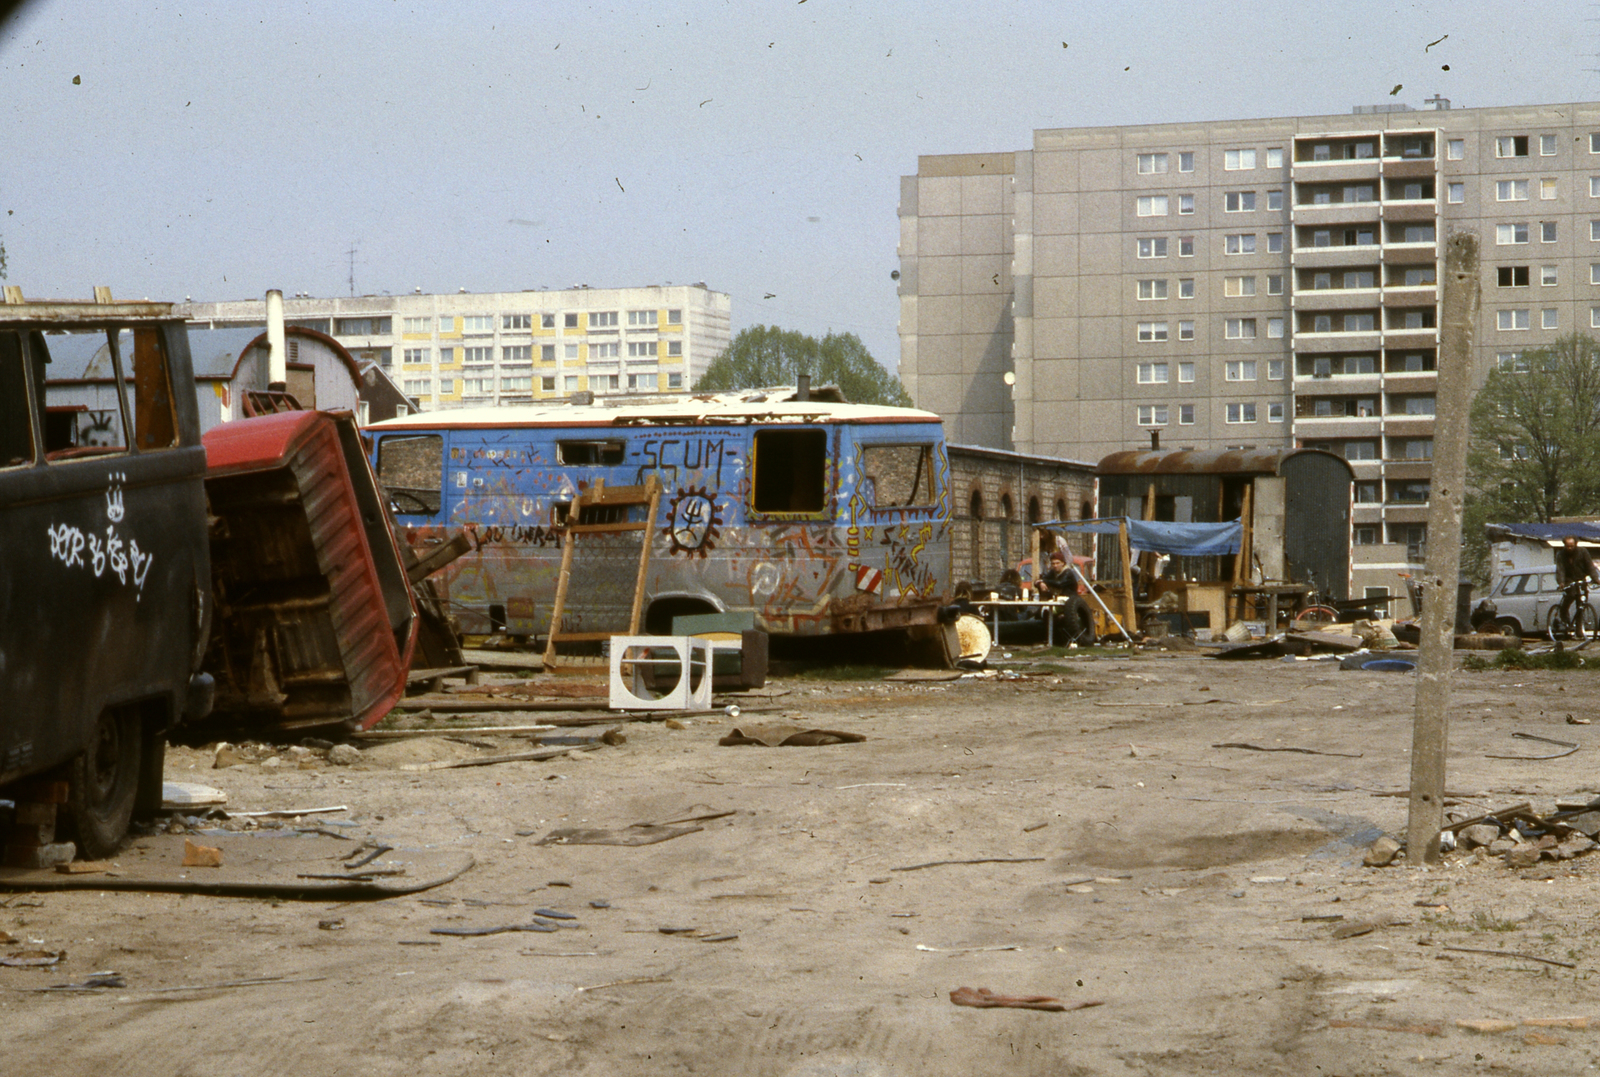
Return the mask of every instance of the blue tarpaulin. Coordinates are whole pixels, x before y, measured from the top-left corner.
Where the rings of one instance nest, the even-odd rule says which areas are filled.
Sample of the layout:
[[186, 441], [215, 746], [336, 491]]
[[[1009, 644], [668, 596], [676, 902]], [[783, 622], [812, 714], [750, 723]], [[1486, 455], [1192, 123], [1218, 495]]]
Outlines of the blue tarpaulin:
[[1055, 534], [1084, 533], [1117, 535], [1120, 525], [1126, 524], [1131, 548], [1136, 550], [1180, 556], [1213, 556], [1237, 554], [1241, 548], [1242, 525], [1239, 520], [1220, 523], [1183, 523], [1137, 520], [1126, 517], [1093, 520], [1052, 521], [1038, 526]]

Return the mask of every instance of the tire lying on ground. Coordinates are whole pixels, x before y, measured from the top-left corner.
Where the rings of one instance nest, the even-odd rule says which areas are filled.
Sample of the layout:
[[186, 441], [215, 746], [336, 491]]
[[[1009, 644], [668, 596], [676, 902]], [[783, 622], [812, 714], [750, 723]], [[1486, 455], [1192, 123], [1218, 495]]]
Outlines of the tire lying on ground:
[[1340, 668], [1346, 670], [1362, 670], [1380, 672], [1412, 672], [1418, 667], [1414, 659], [1368, 653], [1366, 654], [1352, 654], [1341, 660]]

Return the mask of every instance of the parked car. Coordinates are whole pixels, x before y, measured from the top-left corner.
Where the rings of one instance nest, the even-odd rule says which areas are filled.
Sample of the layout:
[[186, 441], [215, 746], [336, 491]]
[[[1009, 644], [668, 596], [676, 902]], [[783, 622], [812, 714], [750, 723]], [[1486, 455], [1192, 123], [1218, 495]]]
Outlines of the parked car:
[[[210, 705], [210, 679], [198, 673], [211, 619], [211, 581], [204, 486], [206, 455], [200, 437], [185, 323], [164, 303], [26, 303], [10, 288], [0, 311], [0, 573], [0, 798], [46, 806], [66, 796], [55, 823], [90, 858], [114, 852], [135, 813], [159, 809], [165, 732], [184, 717], [204, 714]], [[50, 377], [51, 348], [74, 353], [105, 346], [105, 367], [60, 384]], [[57, 836], [45, 821], [26, 840], [9, 838], [5, 857], [16, 864]]]
[[[1481, 630], [1497, 630], [1516, 636], [1539, 634], [1547, 631], [1552, 612], [1558, 608], [1562, 597], [1553, 569], [1539, 571], [1510, 572], [1498, 578], [1487, 597], [1474, 608], [1471, 620], [1473, 625]], [[1600, 620], [1600, 588], [1592, 588], [1589, 600], [1590, 606]]]

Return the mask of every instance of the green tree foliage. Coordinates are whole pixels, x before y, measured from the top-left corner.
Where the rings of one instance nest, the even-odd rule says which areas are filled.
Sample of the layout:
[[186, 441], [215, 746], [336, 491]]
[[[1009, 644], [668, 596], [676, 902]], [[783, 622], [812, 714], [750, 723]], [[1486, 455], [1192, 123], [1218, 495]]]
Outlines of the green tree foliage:
[[1600, 511], [1600, 342], [1579, 333], [1524, 353], [1521, 360], [1491, 372], [1473, 402], [1468, 457], [1468, 490], [1463, 523], [1465, 550], [1463, 565], [1480, 583], [1487, 580], [1487, 544], [1483, 525], [1498, 522], [1548, 522], [1557, 517], [1593, 515]]
[[854, 334], [829, 333], [821, 339], [773, 326], [755, 326], [740, 331], [727, 348], [711, 362], [694, 385], [695, 390], [723, 391], [795, 384], [798, 375], [809, 374], [813, 386], [838, 385], [849, 402], [909, 407], [913, 404], [902, 385], [878, 363]]

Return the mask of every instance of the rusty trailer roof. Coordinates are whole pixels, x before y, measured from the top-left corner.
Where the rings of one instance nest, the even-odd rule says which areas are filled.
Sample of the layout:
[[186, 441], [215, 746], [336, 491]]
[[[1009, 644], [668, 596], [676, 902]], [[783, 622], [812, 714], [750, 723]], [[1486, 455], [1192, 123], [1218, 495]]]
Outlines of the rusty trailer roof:
[[1165, 452], [1143, 450], [1120, 451], [1103, 457], [1096, 466], [1096, 472], [1101, 475], [1146, 474], [1198, 474], [1245, 475], [1278, 474], [1284, 462], [1292, 457], [1307, 454], [1326, 456], [1339, 462], [1349, 469], [1349, 463], [1336, 454], [1318, 449], [1250, 449], [1246, 450], [1179, 451]]

